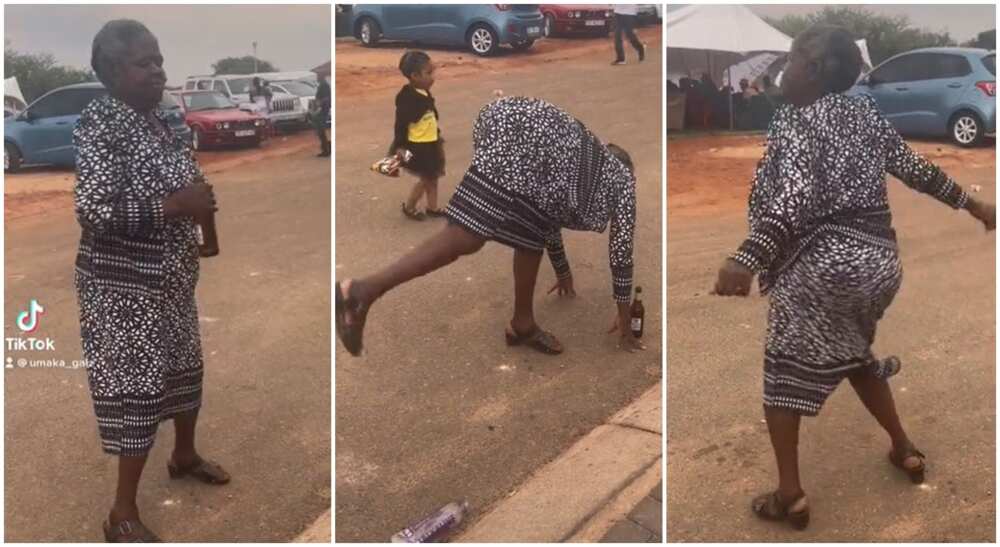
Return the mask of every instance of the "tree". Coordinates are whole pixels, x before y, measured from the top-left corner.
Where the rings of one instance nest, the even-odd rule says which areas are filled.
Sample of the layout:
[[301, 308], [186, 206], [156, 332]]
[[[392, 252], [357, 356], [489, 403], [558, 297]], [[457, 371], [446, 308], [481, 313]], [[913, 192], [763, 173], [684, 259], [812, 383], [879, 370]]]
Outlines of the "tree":
[[962, 44], [963, 47], [983, 48], [984, 49], [995, 50], [996, 46], [996, 30], [992, 29], [978, 34], [976, 38], [970, 40]]
[[27, 104], [48, 92], [62, 86], [79, 83], [97, 81], [96, 75], [89, 69], [81, 69], [59, 65], [51, 54], [46, 53], [28, 54], [19, 52], [11, 48], [9, 42], [5, 42], [5, 78], [16, 77]]
[[215, 74], [251, 74], [255, 72], [276, 72], [280, 70], [268, 61], [257, 59], [257, 66], [255, 71], [255, 58], [249, 55], [242, 57], [230, 57], [224, 58], [211, 65]]
[[862, 7], [852, 6], [831, 7], [827, 6], [821, 10], [807, 15], [787, 15], [779, 19], [766, 18], [768, 23], [793, 38], [806, 29], [816, 24], [834, 25], [843, 27], [853, 34], [856, 39], [866, 39], [872, 62], [876, 65], [896, 54], [918, 48], [957, 45], [948, 33], [939, 33], [911, 27], [909, 19], [904, 16], [888, 16], [875, 13]]

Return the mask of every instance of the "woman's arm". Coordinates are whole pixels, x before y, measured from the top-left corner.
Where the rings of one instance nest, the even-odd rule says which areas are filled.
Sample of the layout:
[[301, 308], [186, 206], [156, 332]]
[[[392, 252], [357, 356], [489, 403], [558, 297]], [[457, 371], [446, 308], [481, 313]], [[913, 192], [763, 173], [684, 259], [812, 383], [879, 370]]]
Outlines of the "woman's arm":
[[557, 279], [561, 280], [573, 277], [565, 251], [564, 245], [561, 236], [561, 231], [557, 229], [548, 235], [545, 242], [547, 253], [556, 275]]
[[112, 124], [102, 123], [86, 112], [80, 119], [73, 135], [75, 145], [77, 149], [77, 175], [74, 190], [76, 216], [82, 227], [99, 233], [103, 232], [132, 237], [147, 237], [164, 229], [166, 217], [162, 199], [138, 199], [126, 197], [125, 190], [128, 183], [126, 172], [127, 152], [119, 149], [116, 142], [118, 128]]
[[613, 204], [609, 237], [609, 258], [613, 289], [614, 300], [620, 304], [629, 304], [631, 300], [631, 294], [633, 278], [633, 259], [634, 233], [636, 218], [636, 199], [634, 181], [624, 184], [625, 191], [615, 198], [617, 202]]

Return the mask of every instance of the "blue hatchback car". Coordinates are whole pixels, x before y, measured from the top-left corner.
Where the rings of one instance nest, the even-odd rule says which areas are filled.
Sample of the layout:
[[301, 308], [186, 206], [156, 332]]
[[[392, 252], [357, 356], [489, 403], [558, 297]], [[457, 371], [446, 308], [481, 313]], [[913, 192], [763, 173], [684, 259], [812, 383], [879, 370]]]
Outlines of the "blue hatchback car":
[[373, 47], [381, 40], [396, 40], [446, 46], [465, 46], [477, 55], [488, 56], [497, 52], [502, 45], [510, 45], [516, 50], [529, 49], [543, 34], [544, 20], [538, 5], [518, 4], [499, 5], [495, 4], [386, 4], [382, 5], [354, 5], [352, 27], [355, 36], [364, 46]]
[[996, 120], [995, 75], [995, 53], [984, 49], [943, 47], [919, 49], [899, 54], [883, 62], [854, 86], [848, 94], [871, 94], [885, 115], [903, 135], [938, 137], [947, 136], [956, 144], [966, 147], [976, 146], [986, 137], [994, 137]]
[[[95, 82], [70, 85], [53, 90], [31, 103], [22, 113], [4, 119], [4, 171], [9, 173], [16, 172], [22, 165], [33, 164], [68, 166], [75, 165], [76, 150], [72, 142], [72, 132], [82, 111], [91, 101], [108, 93], [103, 85]], [[190, 143], [191, 134], [179, 105], [165, 93], [161, 108], [165, 111], [171, 128]]]

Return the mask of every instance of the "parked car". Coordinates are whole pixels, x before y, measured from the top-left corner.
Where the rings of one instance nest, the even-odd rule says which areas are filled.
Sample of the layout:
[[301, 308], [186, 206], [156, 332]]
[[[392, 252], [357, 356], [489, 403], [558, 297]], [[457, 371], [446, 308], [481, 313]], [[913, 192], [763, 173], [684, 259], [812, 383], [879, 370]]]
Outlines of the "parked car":
[[612, 10], [607, 6], [588, 4], [549, 4], [539, 6], [544, 18], [543, 33], [546, 36], [569, 35], [595, 35], [606, 36], [611, 29]]
[[[207, 75], [203, 76], [190, 76], [185, 80], [184, 91], [205, 90], [211, 90], [221, 93], [245, 110], [257, 112], [259, 107], [250, 102], [249, 93], [254, 75]], [[272, 126], [297, 126], [305, 124], [307, 120], [307, 109], [303, 108], [297, 96], [272, 89], [271, 111], [266, 114]]]
[[382, 5], [354, 5], [352, 28], [355, 36], [364, 46], [372, 47], [382, 40], [397, 40], [447, 46], [465, 46], [478, 56], [494, 55], [502, 45], [511, 45], [516, 51], [530, 48], [536, 40], [542, 37], [544, 19], [538, 5], [518, 4], [386, 4]]
[[305, 122], [309, 124], [313, 123], [311, 117], [315, 102], [316, 87], [313, 86], [306, 82], [298, 80], [284, 80], [280, 81], [269, 81], [270, 87], [276, 91], [297, 97], [300, 102], [300, 107], [306, 110], [306, 114]]
[[882, 63], [849, 90], [849, 94], [866, 94], [873, 97], [884, 114], [902, 135], [941, 137], [946, 135], [956, 144], [966, 147], [976, 146], [986, 137], [994, 137], [996, 121], [995, 74], [995, 52], [983, 49], [942, 47], [919, 49], [899, 54]]
[[660, 4], [637, 4], [637, 19], [640, 25], [658, 23], [662, 21]]
[[247, 145], [258, 146], [266, 137], [269, 130], [267, 118], [241, 110], [238, 105], [220, 92], [212, 91], [183, 91], [176, 94], [178, 101], [186, 116], [186, 121], [192, 132], [192, 145], [194, 149], [201, 150], [213, 146]]
[[[4, 172], [16, 172], [25, 164], [42, 164], [64, 166], [75, 166], [76, 151], [72, 141], [72, 132], [83, 110], [91, 101], [108, 93], [101, 83], [84, 83], [61, 87], [47, 93], [33, 102], [22, 113], [4, 119]], [[191, 132], [185, 123], [183, 112], [179, 111], [175, 103], [164, 93], [164, 99], [160, 106], [165, 111], [171, 129], [190, 142]]]

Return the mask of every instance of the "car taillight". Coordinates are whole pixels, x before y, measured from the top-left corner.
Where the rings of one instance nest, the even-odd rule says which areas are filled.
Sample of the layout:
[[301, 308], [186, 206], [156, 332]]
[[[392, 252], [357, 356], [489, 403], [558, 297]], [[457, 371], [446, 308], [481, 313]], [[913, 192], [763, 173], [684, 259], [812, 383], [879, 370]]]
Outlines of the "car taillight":
[[986, 95], [991, 97], [995, 96], [995, 90], [996, 86], [995, 81], [981, 81], [976, 83], [976, 87], [983, 91]]
[[494, 6], [500, 11], [506, 11], [510, 10], [511, 6], [510, 5], [502, 4], [498, 4]]

